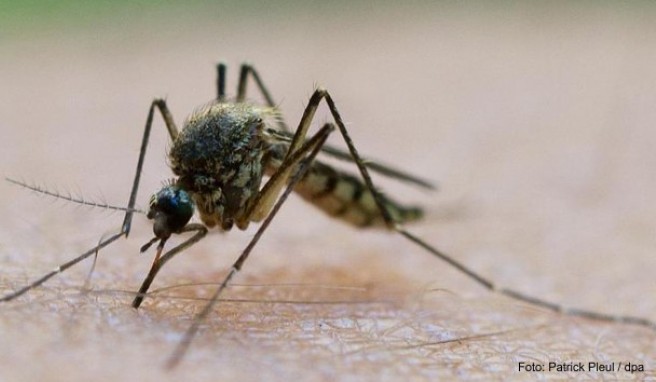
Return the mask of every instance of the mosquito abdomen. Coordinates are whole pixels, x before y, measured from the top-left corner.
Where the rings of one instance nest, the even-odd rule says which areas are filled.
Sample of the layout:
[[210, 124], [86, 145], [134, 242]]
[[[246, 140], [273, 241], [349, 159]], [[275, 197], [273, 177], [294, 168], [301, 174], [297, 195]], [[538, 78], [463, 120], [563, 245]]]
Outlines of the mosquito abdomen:
[[[356, 226], [363, 227], [376, 226], [381, 227], [386, 226], [383, 217], [374, 200], [372, 193], [360, 179], [336, 169], [324, 163], [314, 160], [304, 177], [297, 185], [294, 190], [303, 198], [332, 216], [343, 220]], [[383, 195], [382, 200], [394, 221], [401, 223], [421, 219], [423, 212], [419, 207], [409, 207], [403, 206]]]

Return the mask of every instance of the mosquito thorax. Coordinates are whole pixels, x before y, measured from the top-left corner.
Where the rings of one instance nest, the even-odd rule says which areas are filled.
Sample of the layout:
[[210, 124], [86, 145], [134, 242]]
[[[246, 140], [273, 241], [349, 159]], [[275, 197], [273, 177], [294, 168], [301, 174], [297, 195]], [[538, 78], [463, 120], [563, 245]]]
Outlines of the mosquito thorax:
[[167, 185], [151, 196], [149, 206], [149, 210], [147, 214], [148, 219], [154, 220], [153, 227], [154, 234], [157, 238], [166, 239], [174, 233], [178, 233], [190, 220], [194, 212], [194, 205], [188, 193], [179, 187], [174, 185]]
[[263, 159], [266, 143], [262, 136], [266, 123], [267, 109], [246, 103], [219, 103], [211, 104], [197, 111], [186, 121], [182, 130], [173, 143], [169, 151], [169, 162], [173, 171], [178, 177], [177, 184], [182, 185], [191, 195], [199, 212], [200, 218], [209, 228], [218, 225], [224, 230], [229, 230], [233, 224], [244, 217], [249, 201], [258, 193], [263, 175]]

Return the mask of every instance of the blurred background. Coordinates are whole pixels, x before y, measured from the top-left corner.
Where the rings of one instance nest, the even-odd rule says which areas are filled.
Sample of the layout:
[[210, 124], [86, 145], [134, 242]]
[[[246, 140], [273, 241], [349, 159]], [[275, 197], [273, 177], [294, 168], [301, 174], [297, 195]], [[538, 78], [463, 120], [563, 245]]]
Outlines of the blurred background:
[[[154, 97], [165, 97], [179, 126], [192, 111], [215, 97], [215, 63], [228, 62], [229, 92], [234, 94], [240, 62], [250, 61], [258, 70], [291, 126], [295, 126], [313, 89], [320, 84], [330, 90], [361, 153], [437, 182], [440, 190], [431, 194], [376, 177], [394, 199], [426, 207], [426, 221], [411, 226], [414, 232], [501, 285], [564, 304], [614, 314], [627, 314], [656, 320], [655, 248], [656, 122], [656, 8], [651, 2], [402, 2], [161, 2], [0, 1], [0, 173], [89, 199], [123, 205], [127, 202], [148, 107]], [[178, 375], [164, 373], [159, 367], [202, 302], [161, 298], [136, 313], [128, 306], [133, 292], [149, 267], [153, 253], [138, 256], [138, 248], [151, 237], [151, 227], [143, 217], [137, 217], [130, 238], [103, 251], [90, 286], [99, 294], [79, 295], [90, 264], [81, 265], [22, 300], [2, 307], [0, 360], [14, 367], [0, 371], [5, 380], [124, 379], [129, 375], [148, 380], [167, 378], [316, 379], [481, 378], [527, 378], [516, 372], [518, 359], [634, 361], [649, 369], [639, 377], [654, 376], [654, 333], [645, 329], [564, 318], [491, 295], [460, 274], [392, 233], [359, 231], [331, 219], [296, 198], [290, 198], [236, 282], [274, 287], [251, 292], [258, 302], [270, 298], [312, 299], [324, 305], [227, 304], [211, 319]], [[121, 225], [121, 214], [75, 207], [2, 182], [0, 239], [1, 283], [13, 289], [88, 248]], [[218, 281], [255, 231], [213, 234], [166, 267], [155, 286]], [[145, 209], [150, 194], [172, 175], [166, 164], [167, 135], [157, 115], [138, 202]], [[449, 346], [431, 343], [494, 333], [506, 333]], [[331, 287], [315, 294], [310, 287], [282, 288], [296, 283]], [[628, 377], [632, 375], [591, 373], [592, 378]], [[366, 289], [365, 295], [336, 288], [346, 286]], [[328, 305], [331, 299], [355, 300], [345, 305]], [[322, 108], [316, 125], [331, 119]], [[358, 302], [393, 301], [381, 307]], [[198, 296], [201, 286], [180, 293]], [[252, 86], [249, 98], [262, 101]]]

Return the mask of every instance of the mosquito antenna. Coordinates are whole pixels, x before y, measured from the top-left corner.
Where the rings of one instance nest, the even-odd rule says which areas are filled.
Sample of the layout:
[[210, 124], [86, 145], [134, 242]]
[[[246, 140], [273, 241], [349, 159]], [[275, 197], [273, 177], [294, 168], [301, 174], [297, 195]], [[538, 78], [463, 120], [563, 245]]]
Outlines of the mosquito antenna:
[[7, 177], [5, 177], [5, 180], [11, 183], [28, 189], [37, 193], [58, 199], [60, 199], [77, 204], [87, 206], [93, 208], [97, 208], [127, 212], [135, 212], [145, 214], [145, 212], [139, 209], [122, 207], [123, 206], [116, 206], [105, 203], [100, 203], [79, 197], [75, 197], [69, 194], [65, 195], [56, 191], [51, 191], [39, 185], [30, 184]]

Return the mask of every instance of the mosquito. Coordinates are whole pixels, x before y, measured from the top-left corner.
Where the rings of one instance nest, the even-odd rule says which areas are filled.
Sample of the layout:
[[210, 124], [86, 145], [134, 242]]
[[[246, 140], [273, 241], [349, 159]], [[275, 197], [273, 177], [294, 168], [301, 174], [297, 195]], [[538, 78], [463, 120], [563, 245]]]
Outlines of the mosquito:
[[[637, 325], [656, 330], [656, 323], [644, 318], [603, 314], [582, 309], [570, 308], [512, 290], [501, 288], [427, 242], [405, 229], [402, 224], [420, 219], [423, 211], [417, 207], [400, 204], [379, 191], [372, 182], [370, 171], [423, 188], [434, 189], [433, 185], [426, 180], [364, 158], [358, 153], [332, 97], [325, 88], [317, 88], [310, 98], [296, 130], [292, 133], [283, 120], [274, 101], [256, 69], [247, 63], [241, 65], [236, 98], [228, 100], [225, 93], [226, 65], [221, 63], [217, 65], [217, 98], [194, 112], [179, 131], [164, 99], [153, 99], [148, 112], [132, 188], [127, 206], [120, 231], [103, 239], [90, 250], [59, 266], [23, 288], [1, 297], [0, 301], [9, 301], [23, 294], [92, 255], [130, 232], [143, 166], [156, 109], [163, 119], [172, 143], [168, 155], [169, 164], [176, 177], [151, 196], [147, 216], [153, 223], [153, 237], [139, 249], [144, 252], [157, 242], [153, 264], [131, 305], [137, 309], [142, 303], [154, 279], [164, 264], [205, 237], [211, 227], [228, 232], [235, 226], [243, 231], [252, 223], [261, 223], [254, 236], [234, 263], [204, 308], [196, 317], [167, 361], [167, 367], [173, 367], [183, 358], [200, 326], [219, 300], [220, 295], [243, 266], [255, 246], [289, 195], [294, 192], [328, 214], [356, 226], [383, 228], [396, 233], [455, 268], [489, 291], [557, 313], [600, 321]], [[359, 177], [339, 170], [315, 157], [320, 153], [356, 164]], [[333, 121], [325, 124], [315, 133], [308, 134], [315, 114], [322, 101], [327, 105]], [[246, 90], [251, 77], [266, 102], [265, 106], [246, 101]], [[327, 145], [326, 140], [336, 130], [347, 146], [347, 151]], [[171, 236], [191, 232], [191, 237], [165, 252], [165, 245]], [[202, 223], [189, 223], [196, 210]], [[13, 182], [43, 193], [42, 189], [9, 179]], [[86, 204], [83, 200], [67, 198], [71, 201]]]

